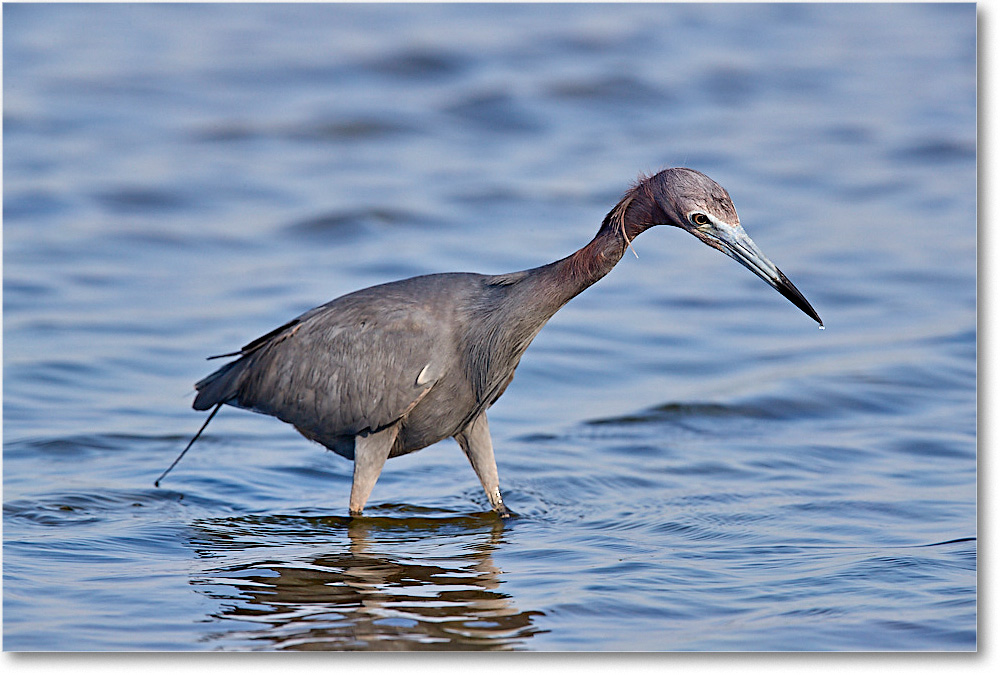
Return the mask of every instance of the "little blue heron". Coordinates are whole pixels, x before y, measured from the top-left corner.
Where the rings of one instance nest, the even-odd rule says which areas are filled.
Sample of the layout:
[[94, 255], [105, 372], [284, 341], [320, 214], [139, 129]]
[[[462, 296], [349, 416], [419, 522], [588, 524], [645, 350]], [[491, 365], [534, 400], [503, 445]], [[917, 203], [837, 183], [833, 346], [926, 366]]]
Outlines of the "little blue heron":
[[623, 256], [632, 239], [655, 224], [679, 227], [746, 266], [822, 326], [820, 317], [794, 285], [764, 255], [744, 231], [727, 191], [701, 172], [685, 168], [668, 168], [650, 177], [640, 177], [604, 219], [594, 239], [570, 256], [537, 268], [500, 275], [465, 273], [433, 274], [387, 283], [350, 293], [307, 312], [224, 357], [239, 357], [195, 384], [194, 410], [214, 410], [162, 479], [192, 445], [223, 404], [274, 416], [294, 426], [301, 434], [354, 462], [349, 514], [360, 515], [387, 458], [414, 452], [451, 436], [457, 440], [481, 482], [493, 510], [503, 517], [511, 515], [502, 499], [486, 413], [510, 384], [523, 353], [544, 325], [564, 304], [607, 274]]

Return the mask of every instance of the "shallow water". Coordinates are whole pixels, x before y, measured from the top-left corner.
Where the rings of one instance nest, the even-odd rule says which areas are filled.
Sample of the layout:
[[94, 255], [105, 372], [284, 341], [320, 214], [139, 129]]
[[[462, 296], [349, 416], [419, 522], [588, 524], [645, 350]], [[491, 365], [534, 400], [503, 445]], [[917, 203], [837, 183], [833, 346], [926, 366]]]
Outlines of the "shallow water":
[[[113, 6], [4, 5], [4, 649], [9, 650], [477, 649], [560, 650], [968, 650], [976, 648], [976, 18], [974, 5]], [[450, 441], [388, 463], [361, 521], [346, 518], [352, 465], [269, 418], [227, 408], [159, 490], [151, 485], [204, 419], [190, 409], [191, 384], [213, 368], [203, 357], [232, 350], [314, 305], [356, 288], [415, 274], [459, 270], [498, 273], [543, 264], [584, 245], [635, 174], [675, 164], [699, 168], [727, 187], [750, 234], [824, 316], [825, 331], [735, 263], [677, 230], [653, 229], [608, 277], [564, 308], [539, 335], [490, 418], [506, 500], [520, 518], [497, 521], [466, 460]]]

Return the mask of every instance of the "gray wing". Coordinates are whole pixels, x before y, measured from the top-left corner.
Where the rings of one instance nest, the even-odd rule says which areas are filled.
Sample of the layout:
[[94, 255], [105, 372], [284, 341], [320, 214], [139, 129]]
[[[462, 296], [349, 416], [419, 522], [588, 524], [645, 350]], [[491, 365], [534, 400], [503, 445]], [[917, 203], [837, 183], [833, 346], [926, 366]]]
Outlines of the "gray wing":
[[429, 307], [405, 298], [390, 298], [358, 292], [315, 309], [243, 347], [241, 357], [194, 385], [199, 392], [193, 406], [201, 411], [222, 402], [275, 416], [316, 437], [353, 436], [363, 431], [381, 429], [404, 416], [443, 374], [447, 345], [452, 342], [442, 319]]

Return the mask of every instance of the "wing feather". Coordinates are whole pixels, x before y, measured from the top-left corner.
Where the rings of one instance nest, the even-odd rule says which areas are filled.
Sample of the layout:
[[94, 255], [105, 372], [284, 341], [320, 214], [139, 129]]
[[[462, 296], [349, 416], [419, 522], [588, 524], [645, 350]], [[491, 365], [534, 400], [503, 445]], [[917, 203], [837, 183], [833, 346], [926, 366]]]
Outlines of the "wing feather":
[[351, 436], [385, 427], [407, 414], [442, 376], [447, 362], [446, 349], [455, 341], [441, 315], [432, 305], [415, 304], [411, 299], [383, 294], [376, 297], [360, 294], [345, 296], [315, 309], [247, 344], [241, 351], [242, 356], [196, 384], [199, 394], [193, 406], [201, 410], [222, 402], [278, 417], [313, 437]]

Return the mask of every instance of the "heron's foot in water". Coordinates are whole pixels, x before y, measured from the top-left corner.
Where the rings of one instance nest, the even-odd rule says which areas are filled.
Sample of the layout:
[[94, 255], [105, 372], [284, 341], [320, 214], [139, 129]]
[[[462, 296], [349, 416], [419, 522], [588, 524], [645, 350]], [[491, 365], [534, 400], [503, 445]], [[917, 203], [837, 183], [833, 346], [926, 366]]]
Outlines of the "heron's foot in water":
[[510, 510], [501, 502], [498, 504], [494, 505], [492, 510], [502, 519], [507, 519], [514, 518], [518, 517], [518, 514]]

